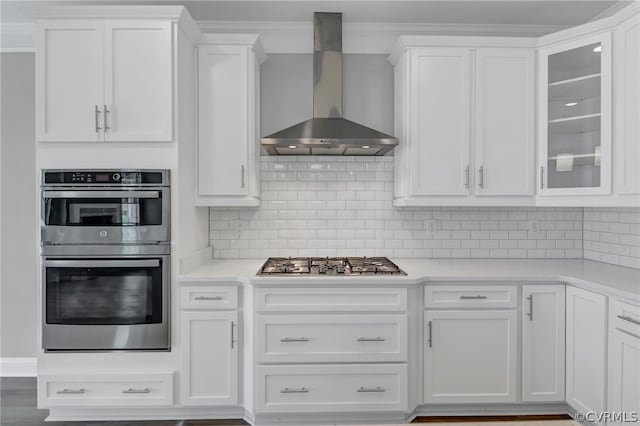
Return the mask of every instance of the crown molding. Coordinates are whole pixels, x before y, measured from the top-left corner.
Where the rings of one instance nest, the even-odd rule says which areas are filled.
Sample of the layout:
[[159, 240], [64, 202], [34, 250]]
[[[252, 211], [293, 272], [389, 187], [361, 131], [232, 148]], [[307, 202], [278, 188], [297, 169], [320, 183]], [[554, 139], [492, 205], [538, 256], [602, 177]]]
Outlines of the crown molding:
[[1, 42], [0, 49], [4, 52], [9, 52], [28, 51], [29, 48], [33, 52], [35, 48], [35, 42], [34, 38], [35, 30], [35, 24], [30, 22], [26, 23], [3, 23], [0, 27], [0, 38]]
[[[389, 54], [401, 35], [457, 36], [526, 37], [536, 37], [566, 28], [565, 26], [545, 25], [478, 25], [456, 24], [414, 24], [392, 23], [344, 23], [343, 28], [343, 53]], [[197, 21], [202, 33], [260, 33], [266, 53], [313, 53], [313, 22], [268, 22], [246, 21]]]
[[266, 59], [266, 55], [261, 40], [261, 35], [256, 33], [252, 34], [236, 33], [205, 33], [201, 36], [199, 45], [213, 45], [217, 44], [228, 45], [233, 45], [250, 46], [256, 55], [258, 63], [263, 63]]

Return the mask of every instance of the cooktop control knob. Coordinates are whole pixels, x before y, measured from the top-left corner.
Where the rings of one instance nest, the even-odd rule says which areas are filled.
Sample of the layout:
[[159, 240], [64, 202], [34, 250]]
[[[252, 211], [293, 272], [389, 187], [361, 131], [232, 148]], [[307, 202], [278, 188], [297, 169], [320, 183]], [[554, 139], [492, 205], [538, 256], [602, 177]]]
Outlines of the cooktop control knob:
[[121, 177], [122, 176], [118, 173], [114, 173], [112, 176], [113, 180], [117, 182], [118, 181], [120, 181]]

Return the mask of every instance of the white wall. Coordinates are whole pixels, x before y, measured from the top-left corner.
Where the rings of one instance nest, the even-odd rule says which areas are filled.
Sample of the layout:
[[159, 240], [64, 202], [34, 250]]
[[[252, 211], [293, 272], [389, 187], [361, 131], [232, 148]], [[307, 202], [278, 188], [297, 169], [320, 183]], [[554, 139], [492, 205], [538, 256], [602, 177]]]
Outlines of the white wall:
[[36, 321], [39, 304], [37, 294], [37, 275], [39, 270], [36, 247], [37, 235], [35, 227], [36, 220], [35, 165], [34, 55], [30, 53], [0, 53], [1, 91], [1, 182], [0, 194], [2, 198], [1, 231], [0, 288], [0, 357], [34, 357], [36, 353]]

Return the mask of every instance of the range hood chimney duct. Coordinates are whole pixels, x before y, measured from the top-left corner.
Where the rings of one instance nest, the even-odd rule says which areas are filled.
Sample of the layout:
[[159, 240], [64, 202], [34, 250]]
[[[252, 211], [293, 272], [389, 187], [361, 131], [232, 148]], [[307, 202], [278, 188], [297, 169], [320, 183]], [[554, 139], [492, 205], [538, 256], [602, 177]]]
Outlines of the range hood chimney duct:
[[342, 51], [342, 14], [314, 12], [313, 103], [313, 118], [262, 138], [261, 143], [270, 155], [384, 155], [398, 144], [399, 139], [343, 118]]

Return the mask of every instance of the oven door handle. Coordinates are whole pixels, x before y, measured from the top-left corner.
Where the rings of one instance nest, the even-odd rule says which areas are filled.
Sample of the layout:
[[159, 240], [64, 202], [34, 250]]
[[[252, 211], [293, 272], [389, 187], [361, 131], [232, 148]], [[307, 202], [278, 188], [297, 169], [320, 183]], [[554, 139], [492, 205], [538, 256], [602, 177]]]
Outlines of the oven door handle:
[[125, 268], [132, 267], [156, 267], [160, 266], [160, 260], [154, 259], [146, 259], [142, 260], [45, 260], [44, 263], [45, 267], [53, 267], [72, 268], [76, 267], [87, 268], [114, 267], [121, 267]]
[[156, 199], [160, 197], [160, 191], [45, 191], [41, 194], [44, 199], [51, 198], [51, 199], [60, 198], [76, 198], [80, 199], [85, 198], [147, 198]]

